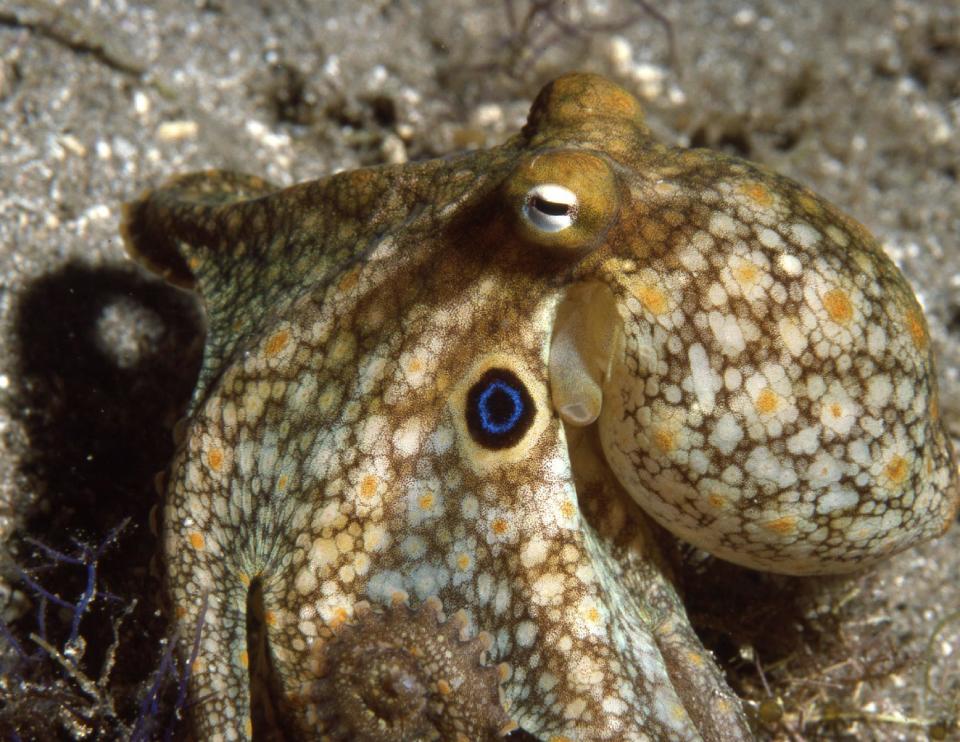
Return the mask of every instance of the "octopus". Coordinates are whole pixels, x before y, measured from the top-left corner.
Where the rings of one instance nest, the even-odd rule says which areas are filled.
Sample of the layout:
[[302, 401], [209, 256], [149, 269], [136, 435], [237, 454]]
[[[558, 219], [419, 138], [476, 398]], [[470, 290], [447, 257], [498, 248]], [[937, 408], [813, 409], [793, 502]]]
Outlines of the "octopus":
[[[960, 492], [952, 448], [940, 420], [928, 324], [907, 282], [864, 227], [804, 187], [757, 165], [716, 152], [667, 146], [652, 139], [637, 99], [602, 76], [569, 73], [542, 89], [521, 132], [498, 147], [420, 163], [364, 168], [281, 189], [253, 176], [215, 170], [177, 177], [126, 207], [123, 234], [134, 258], [172, 283], [199, 292], [209, 321], [200, 377], [164, 482], [160, 529], [166, 592], [189, 677], [191, 731], [199, 739], [246, 740], [254, 737], [250, 698], [263, 686], [290, 737], [300, 739], [493, 739], [519, 727], [542, 740], [732, 740], [752, 738], [743, 709], [690, 625], [663, 539], [669, 534], [739, 566], [792, 575], [853, 572], [945, 531], [957, 514]], [[254, 673], [253, 624], [263, 632]]]

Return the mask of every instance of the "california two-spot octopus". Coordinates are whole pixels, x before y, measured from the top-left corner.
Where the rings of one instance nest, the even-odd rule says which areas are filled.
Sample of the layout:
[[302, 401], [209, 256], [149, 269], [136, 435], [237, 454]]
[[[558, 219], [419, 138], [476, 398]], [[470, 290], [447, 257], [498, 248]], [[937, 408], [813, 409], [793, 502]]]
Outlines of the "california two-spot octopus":
[[[543, 88], [521, 133], [500, 146], [447, 159], [357, 170], [279, 190], [256, 177], [221, 171], [180, 176], [127, 207], [123, 233], [132, 256], [167, 279], [201, 294], [209, 322], [201, 375], [166, 483], [160, 527], [168, 593], [184, 658], [194, 656], [189, 691], [195, 736], [202, 739], [251, 739], [251, 687], [266, 687], [284, 727], [297, 739], [483, 739], [521, 728], [544, 740], [731, 740], [751, 737], [742, 709], [689, 624], [650, 520], [714, 555], [753, 568], [797, 575], [854, 571], [946, 530], [958, 508], [957, 466], [940, 420], [928, 327], [909, 286], [866, 229], [802, 186], [748, 162], [713, 152], [666, 147], [651, 138], [637, 100], [603, 77], [571, 73]], [[265, 677], [252, 677], [248, 628], [262, 622]]]

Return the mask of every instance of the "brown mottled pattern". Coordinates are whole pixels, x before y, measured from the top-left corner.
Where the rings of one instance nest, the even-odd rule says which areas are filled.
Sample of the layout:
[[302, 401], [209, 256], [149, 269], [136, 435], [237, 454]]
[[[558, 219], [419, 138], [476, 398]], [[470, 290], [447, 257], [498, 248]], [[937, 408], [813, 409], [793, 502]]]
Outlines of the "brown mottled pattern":
[[[204, 365], [181, 446], [169, 472], [162, 527], [168, 591], [186, 653], [204, 608], [200, 648], [190, 685], [195, 732], [203, 739], [251, 738], [246, 615], [251, 585], [262, 593], [267, 640], [285, 718], [302, 738], [318, 738], [332, 702], [322, 691], [327, 648], [351, 637], [359, 605], [436, 604], [492, 638], [487, 664], [509, 663], [499, 693], [514, 722], [545, 740], [749, 740], [739, 703], [692, 632], [646, 516], [688, 541], [744, 565], [798, 575], [853, 570], [944, 531], [959, 506], [956, 469], [938, 414], [926, 321], [908, 285], [865, 229], [792, 181], [715, 152], [669, 149], [651, 140], [635, 99], [595, 75], [567, 75], [543, 89], [522, 133], [500, 147], [447, 160], [356, 171], [279, 191], [252, 177], [211, 171], [174, 180], [128, 207], [124, 231], [131, 254], [172, 281], [199, 290], [211, 318]], [[449, 704], [482, 729], [487, 693]], [[380, 687], [390, 672], [356, 663], [357, 687]], [[404, 660], [428, 674], [438, 665], [416, 661], [431, 643], [410, 639]], [[459, 728], [451, 710], [432, 730]], [[435, 690], [457, 692], [441, 677]]]
[[354, 623], [345, 625], [327, 645], [316, 675], [321, 679], [311, 687], [306, 701], [319, 711], [318, 718], [310, 721], [324, 738], [349, 742], [360, 738], [374, 742], [394, 742], [398, 739], [451, 740], [455, 742], [494, 739], [515, 728], [503, 709], [498, 692], [501, 668], [482, 666], [480, 657], [488, 650], [493, 638], [484, 632], [471, 641], [462, 637], [467, 619], [463, 611], [444, 621], [438, 600], [428, 600], [416, 613], [400, 602], [385, 610], [375, 610], [361, 603], [354, 604]]

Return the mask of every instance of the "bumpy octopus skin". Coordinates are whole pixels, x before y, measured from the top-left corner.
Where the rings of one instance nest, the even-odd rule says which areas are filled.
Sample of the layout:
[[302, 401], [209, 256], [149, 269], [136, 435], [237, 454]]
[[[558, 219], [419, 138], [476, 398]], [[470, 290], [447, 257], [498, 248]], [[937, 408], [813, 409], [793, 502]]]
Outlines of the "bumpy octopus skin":
[[349, 742], [359, 739], [392, 742], [400, 739], [477, 740], [495, 739], [515, 727], [503, 709], [498, 691], [500, 673], [507, 670], [483, 665], [482, 658], [494, 639], [484, 632], [471, 641], [462, 636], [468, 622], [464, 610], [444, 622], [439, 599], [430, 598], [414, 613], [402, 602], [395, 603], [389, 610], [376, 612], [360, 602], [354, 605], [357, 622], [342, 629], [324, 648], [323, 663], [311, 696], [319, 711], [318, 729], [324, 738]]
[[[649, 517], [680, 538], [740, 565], [794, 575], [854, 571], [946, 530], [958, 507], [957, 467], [941, 424], [926, 321], [909, 286], [866, 229], [791, 180], [715, 151], [674, 149], [652, 141], [636, 99], [601, 77], [572, 73], [542, 90], [521, 133], [498, 147], [444, 160], [358, 170], [280, 190], [252, 176], [212, 171], [180, 177], [127, 207], [124, 233], [132, 255], [174, 283], [199, 290], [210, 318], [203, 368], [179, 449], [169, 470], [161, 525], [167, 588], [186, 657], [201, 630], [190, 686], [194, 732], [201, 739], [251, 739], [246, 605], [253, 586], [262, 594], [266, 640], [284, 719], [300, 739], [322, 738], [332, 702], [324, 691], [325, 662], [363, 623], [358, 606], [437, 605], [466, 621], [466, 634], [489, 633], [488, 666], [503, 663], [500, 687], [458, 701], [477, 730], [496, 690], [510, 719], [542, 740], [749, 740], [742, 709], [688, 623]], [[409, 630], [402, 662], [426, 672], [428, 692], [457, 691], [423, 656], [437, 650], [427, 632]], [[357, 686], [383, 690], [382, 662], [354, 662]], [[466, 687], [497, 683], [477, 659]], [[429, 718], [410, 738], [429, 738]]]

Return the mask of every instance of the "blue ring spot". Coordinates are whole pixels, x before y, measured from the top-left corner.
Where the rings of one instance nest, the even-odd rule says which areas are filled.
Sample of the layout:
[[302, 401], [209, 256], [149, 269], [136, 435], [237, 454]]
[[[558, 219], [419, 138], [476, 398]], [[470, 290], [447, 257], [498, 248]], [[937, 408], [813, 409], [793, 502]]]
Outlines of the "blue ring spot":
[[[493, 435], [500, 435], [510, 432], [518, 422], [523, 414], [524, 404], [520, 391], [498, 379], [491, 382], [481, 393], [478, 400], [478, 410], [482, 427], [487, 432]], [[506, 422], [497, 422], [494, 415], [494, 411], [490, 409], [490, 402], [493, 395], [498, 392], [507, 395], [512, 403], [512, 410]]]
[[468, 431], [474, 441], [486, 448], [493, 450], [504, 449], [518, 444], [530, 428], [536, 415], [536, 406], [524, 384], [514, 372], [507, 368], [491, 367], [477, 379], [467, 392], [464, 412]]

